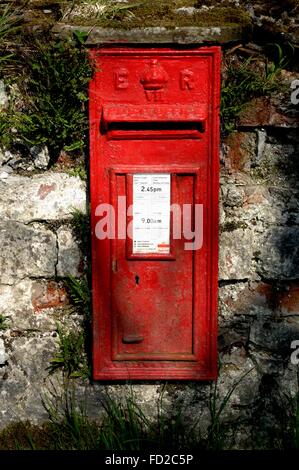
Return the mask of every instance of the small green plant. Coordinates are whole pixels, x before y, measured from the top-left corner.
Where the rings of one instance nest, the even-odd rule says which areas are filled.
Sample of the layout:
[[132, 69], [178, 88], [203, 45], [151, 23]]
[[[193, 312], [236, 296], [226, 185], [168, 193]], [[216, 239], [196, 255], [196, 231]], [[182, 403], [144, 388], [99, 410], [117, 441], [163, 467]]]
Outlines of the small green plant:
[[87, 277], [85, 276], [79, 279], [70, 276], [64, 281], [68, 289], [70, 298], [72, 303], [75, 307], [83, 316], [82, 329], [82, 333], [84, 346], [84, 350], [86, 354], [86, 363], [84, 367], [84, 373], [87, 378], [91, 376], [91, 341], [91, 312], [92, 308], [91, 303], [91, 293]]
[[1, 110], [0, 115], [0, 146], [4, 149], [9, 149], [12, 145], [16, 136], [11, 130], [15, 127], [16, 121], [16, 114], [13, 108], [14, 108], [13, 99], [9, 96], [9, 101], [8, 108]]
[[5, 330], [9, 327], [8, 326], [6, 322], [6, 317], [1, 314], [0, 315], [0, 330]]
[[10, 133], [10, 123], [8, 119], [7, 118], [7, 113], [3, 112], [1, 112], [0, 115], [0, 141], [2, 146], [5, 147], [9, 146], [10, 142], [10, 137], [9, 139]]
[[67, 169], [68, 174], [72, 176], [79, 177], [81, 180], [86, 181], [87, 179], [87, 175], [85, 166], [84, 162], [79, 162], [74, 167]]
[[65, 376], [70, 378], [81, 377], [86, 377], [88, 374], [88, 369], [84, 349], [85, 339], [83, 331], [75, 332], [73, 331], [65, 332], [59, 324], [57, 324], [57, 330], [59, 341], [59, 348], [56, 356], [51, 359], [49, 368], [48, 368], [51, 373], [55, 372], [57, 370], [62, 370]]
[[84, 146], [85, 135], [88, 129], [88, 122], [85, 104], [87, 100], [87, 86], [91, 78], [92, 70], [85, 48], [71, 39], [60, 41], [44, 38], [42, 42], [34, 39], [30, 45], [30, 56], [25, 57], [24, 66], [28, 73], [28, 77], [23, 86], [23, 94], [27, 97], [26, 110], [16, 114], [14, 125], [17, 131], [17, 137], [27, 145], [47, 145], [50, 151], [52, 162], [56, 160], [60, 151], [65, 149], [69, 152], [82, 151]]
[[226, 76], [222, 84], [221, 97], [221, 122], [223, 135], [231, 132], [235, 129], [237, 120], [245, 105], [254, 98], [262, 96], [269, 96], [274, 92], [280, 90], [282, 86], [278, 79], [281, 68], [284, 63], [284, 58], [281, 56], [278, 64], [268, 64], [264, 67], [256, 67], [255, 63], [251, 58], [241, 61], [230, 62], [227, 67]]
[[90, 235], [90, 216], [88, 211], [84, 213], [78, 209], [75, 208], [70, 211], [71, 220], [71, 224], [76, 237], [79, 242], [81, 246], [81, 249], [84, 254], [88, 254]]
[[19, 22], [19, 10], [14, 8], [13, 9], [11, 5], [7, 4], [2, 7], [0, 5], [0, 76], [2, 75], [3, 69], [7, 62], [12, 59], [13, 55], [12, 53], [8, 52], [8, 46], [7, 41], [10, 36], [16, 33], [19, 28], [18, 24]]
[[[282, 69], [286, 67], [287, 66], [289, 62], [289, 58], [285, 55], [284, 54], [283, 50], [280, 45], [276, 43], [274, 46], [277, 52], [277, 56], [275, 60], [271, 62], [267, 62], [266, 64], [266, 68], [265, 73], [267, 81], [269, 82], [277, 80], [277, 78]], [[291, 50], [293, 56], [294, 54], [294, 49], [293, 45], [289, 42], [289, 47]]]
[[86, 31], [76, 30], [73, 33], [74, 37], [78, 44], [83, 45], [84, 45], [88, 37], [88, 33]]
[[68, 276], [65, 281], [68, 288], [70, 297], [72, 302], [76, 307], [84, 316], [84, 320], [88, 323], [91, 317], [91, 294], [87, 278], [83, 277], [78, 279], [72, 276]]

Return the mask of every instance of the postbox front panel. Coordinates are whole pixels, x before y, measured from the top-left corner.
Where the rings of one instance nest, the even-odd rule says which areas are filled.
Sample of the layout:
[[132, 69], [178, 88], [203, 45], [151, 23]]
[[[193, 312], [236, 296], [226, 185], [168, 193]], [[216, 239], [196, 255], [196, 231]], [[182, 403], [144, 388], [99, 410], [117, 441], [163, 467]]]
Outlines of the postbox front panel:
[[147, 379], [179, 379], [205, 380], [215, 378], [217, 368], [216, 339], [218, 215], [218, 125], [219, 103], [219, 47], [186, 50], [117, 48], [93, 50], [92, 56], [96, 63], [96, 72], [90, 88], [91, 198], [92, 238], [93, 316], [93, 358], [94, 378], [102, 380]]

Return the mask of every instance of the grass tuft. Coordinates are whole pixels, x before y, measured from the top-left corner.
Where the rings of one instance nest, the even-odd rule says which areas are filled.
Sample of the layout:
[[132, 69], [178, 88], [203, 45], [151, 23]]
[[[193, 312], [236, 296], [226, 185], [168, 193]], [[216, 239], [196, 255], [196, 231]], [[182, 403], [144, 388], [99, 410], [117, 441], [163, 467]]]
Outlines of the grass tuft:
[[84, 349], [85, 343], [85, 336], [83, 331], [64, 331], [61, 326], [57, 323], [57, 330], [59, 341], [59, 347], [56, 355], [50, 361], [50, 365], [48, 368], [51, 374], [60, 369], [67, 378], [87, 377], [89, 373], [86, 357]]
[[20, 16], [20, 12], [18, 8], [14, 9], [11, 5], [7, 4], [3, 6], [0, 5], [0, 78], [3, 74], [3, 72], [7, 63], [13, 58], [13, 54], [9, 50], [9, 39], [12, 35], [16, 34], [19, 28]]
[[184, 414], [183, 406], [178, 406], [170, 412], [165, 405], [164, 398], [164, 386], [157, 402], [157, 412], [155, 416], [148, 417], [134, 395], [131, 388], [124, 398], [113, 399], [107, 391], [101, 401], [103, 413], [96, 420], [88, 417], [85, 400], [78, 397], [74, 382], [69, 377], [65, 377], [62, 385], [62, 394], [54, 385], [43, 398], [43, 403], [48, 415], [48, 421], [40, 429], [40, 434], [29, 423], [12, 426], [13, 435], [10, 428], [0, 434], [0, 448], [5, 448], [5, 443], [10, 448], [25, 449], [88, 450], [139, 451], [149, 451], [166, 450], [170, 451], [199, 449], [218, 450], [226, 447], [227, 427], [223, 421], [223, 412], [228, 406], [232, 394], [250, 370], [240, 377], [232, 386], [223, 399], [219, 401], [217, 383], [211, 387], [210, 402], [209, 406], [211, 415], [210, 424], [204, 436], [198, 430], [201, 424], [200, 420], [194, 420], [194, 424], [190, 425]]

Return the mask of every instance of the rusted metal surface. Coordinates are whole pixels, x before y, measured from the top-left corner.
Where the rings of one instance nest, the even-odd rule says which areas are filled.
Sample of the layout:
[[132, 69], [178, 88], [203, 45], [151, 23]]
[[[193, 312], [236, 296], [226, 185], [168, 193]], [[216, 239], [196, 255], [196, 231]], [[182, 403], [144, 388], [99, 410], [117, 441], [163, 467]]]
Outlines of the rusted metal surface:
[[[96, 72], [90, 86], [90, 109], [91, 183], [93, 304], [93, 367], [94, 379], [105, 380], [148, 379], [201, 380], [215, 379], [217, 372], [216, 325], [218, 253], [218, 134], [220, 71], [220, 50], [217, 46], [187, 50], [175, 49], [105, 48], [93, 50], [91, 54], [96, 61]], [[102, 203], [111, 203], [116, 210], [115, 217], [119, 221], [117, 202], [119, 197], [126, 198], [127, 208], [133, 203], [133, 177], [139, 174], [165, 174], [171, 177], [171, 203], [179, 206], [200, 204], [203, 208], [203, 244], [199, 250], [185, 250], [186, 238], [175, 239], [170, 229], [169, 252], [153, 253], [135, 253], [130, 237], [99, 240], [96, 235], [96, 226], [99, 220], [95, 209]], [[128, 225], [132, 220], [132, 214], [125, 219]]]

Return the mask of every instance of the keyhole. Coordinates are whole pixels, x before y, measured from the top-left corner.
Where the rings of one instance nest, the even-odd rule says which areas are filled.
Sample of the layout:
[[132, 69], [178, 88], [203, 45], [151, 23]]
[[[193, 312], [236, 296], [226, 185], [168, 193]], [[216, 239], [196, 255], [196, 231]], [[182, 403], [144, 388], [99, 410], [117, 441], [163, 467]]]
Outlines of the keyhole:
[[139, 279], [140, 279], [138, 275], [136, 275], [135, 278], [136, 285], [139, 285]]

